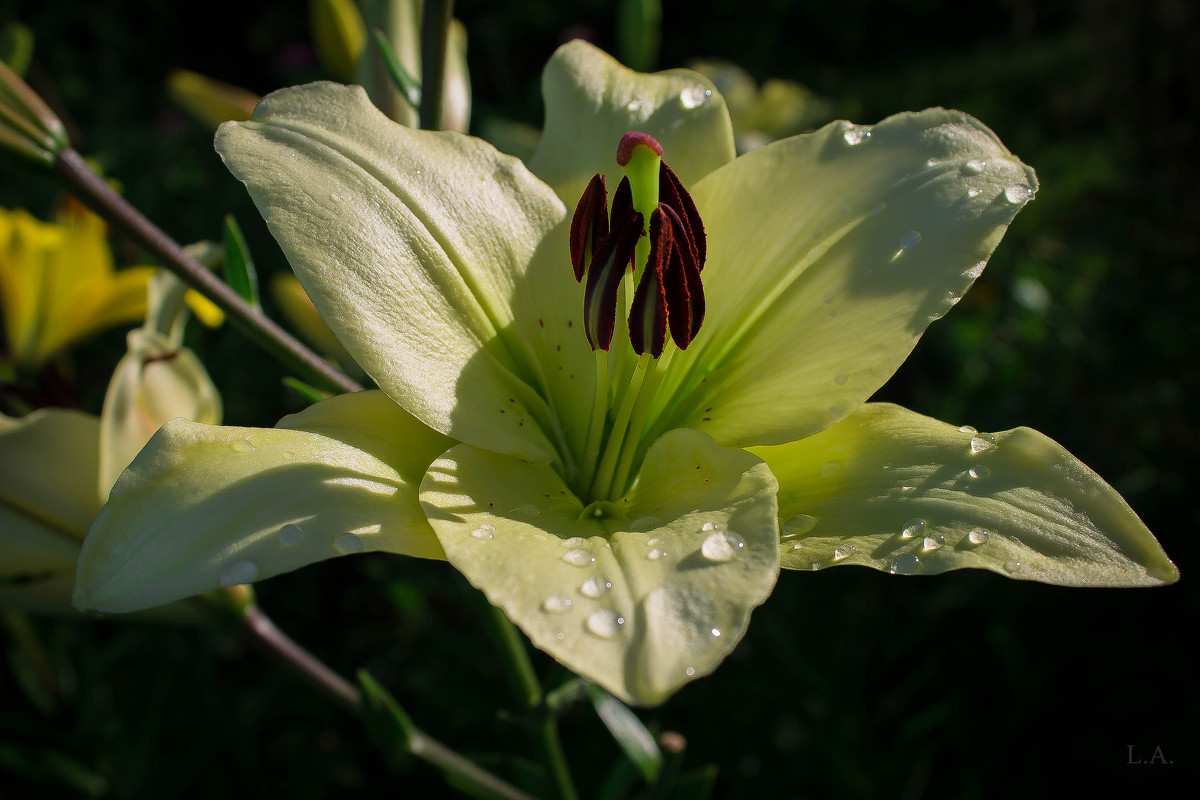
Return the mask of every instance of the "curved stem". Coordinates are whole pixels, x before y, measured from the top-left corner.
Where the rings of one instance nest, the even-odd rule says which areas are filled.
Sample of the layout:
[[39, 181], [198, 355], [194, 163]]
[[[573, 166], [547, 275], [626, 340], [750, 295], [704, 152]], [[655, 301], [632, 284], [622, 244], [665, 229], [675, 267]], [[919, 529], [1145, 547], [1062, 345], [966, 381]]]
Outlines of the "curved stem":
[[[239, 610], [239, 615], [262, 648], [332, 698], [347, 711], [360, 716], [364, 709], [362, 692], [289, 637], [252, 601]], [[410, 726], [404, 746], [410, 753], [439, 769], [482, 788], [504, 800], [533, 800], [530, 796], [509, 784], [415, 727]]]
[[164, 265], [190, 286], [205, 295], [227, 314], [231, 322], [266, 349], [308, 380], [338, 392], [360, 392], [363, 387], [333, 367], [260, 312], [244, 301], [234, 290], [194, 259], [188, 256], [178, 244], [117, 193], [89, 167], [77, 151], [67, 148], [58, 153], [55, 164], [56, 173], [72, 193], [111, 225], [163, 261]]

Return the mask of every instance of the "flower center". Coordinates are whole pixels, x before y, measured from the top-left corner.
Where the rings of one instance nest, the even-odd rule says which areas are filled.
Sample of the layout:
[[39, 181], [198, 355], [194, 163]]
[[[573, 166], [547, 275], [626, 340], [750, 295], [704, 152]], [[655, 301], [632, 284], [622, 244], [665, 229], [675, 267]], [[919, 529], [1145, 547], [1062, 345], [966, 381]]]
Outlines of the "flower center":
[[[643, 441], [650, 407], [671, 353], [668, 340], [685, 350], [698, 333], [704, 317], [705, 304], [700, 275], [707, 255], [704, 228], [695, 204], [677, 176], [662, 158], [663, 148], [650, 134], [627, 132], [617, 147], [617, 161], [626, 173], [613, 196], [610, 211], [604, 177], [597, 173], [586, 187], [571, 221], [570, 240], [572, 266], [577, 281], [584, 281], [584, 330], [597, 357], [596, 394], [585, 453], [580, 496], [593, 500], [609, 499], [625, 491], [633, 468], [651, 443]], [[620, 310], [627, 319], [630, 345], [640, 357], [631, 375], [626, 370], [620, 386], [610, 387], [608, 352]], [[631, 272], [631, 282], [623, 293], [621, 287]], [[627, 310], [623, 306], [623, 297], [630, 297]]]

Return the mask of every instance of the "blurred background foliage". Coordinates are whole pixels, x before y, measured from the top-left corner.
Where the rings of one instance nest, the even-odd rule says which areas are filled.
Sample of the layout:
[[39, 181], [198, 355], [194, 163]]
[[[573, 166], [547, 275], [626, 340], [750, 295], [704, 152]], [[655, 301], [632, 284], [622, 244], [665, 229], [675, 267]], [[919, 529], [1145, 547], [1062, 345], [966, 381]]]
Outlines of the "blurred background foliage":
[[[1120, 490], [1182, 569], [1182, 583], [1158, 590], [1069, 590], [962, 572], [933, 579], [901, 579], [858, 568], [786, 574], [722, 669], [641, 716], [653, 730], [684, 734], [683, 770], [716, 766], [715, 797], [870, 798], [1042, 796], [1056, 789], [1155, 792], [1197, 783], [1196, 580], [1198, 381], [1197, 171], [1200, 11], [1187, 0], [957, 3], [944, 0], [843, 3], [664, 2], [659, 69], [706, 57], [733, 61], [755, 77], [797, 80], [830, 102], [830, 117], [870, 123], [897, 111], [944, 104], [979, 116], [1038, 174], [1043, 185], [959, 308], [935, 325], [879, 397], [981, 431], [1031, 425], [1061, 442]], [[0, 643], [0, 796], [139, 798], [444, 796], [451, 790], [426, 766], [390, 762], [371, 747], [359, 723], [227, 634], [87, 620], [34, 619], [28, 629], [13, 621]], [[208, 132], [169, 103], [162, 84], [169, 70], [183, 67], [258, 93], [326, 76], [314, 56], [302, 3], [161, 3], [150, 0], [0, 1], [0, 24], [22, 21], [36, 37], [28, 79], [67, 119], [77, 146], [122, 184], [126, 197], [182, 242], [219, 237], [226, 212], [238, 219], [264, 278], [288, 268], [241, 186], [221, 167]], [[504, 689], [474, 591], [448, 565], [379, 557], [333, 561], [259, 585], [260, 604], [287, 630], [345, 675], [365, 666], [392, 690], [424, 729], [506, 776], [536, 789], [536, 768], [509, 757], [521, 731], [496, 705]], [[616, 53], [617, 20], [611, 2], [461, 2], [454, 9], [468, 28], [476, 131], [493, 118], [541, 125], [539, 71], [557, 43], [581, 35]], [[224, 392], [227, 424], [268, 425], [303, 402], [281, 386], [280, 368], [227, 325], [216, 332], [193, 326], [187, 339]], [[78, 349], [39, 383], [19, 386], [24, 401], [97, 410], [125, 337], [118, 329]], [[639, 785], [590, 709], [577, 705], [561, 723], [568, 753], [584, 796], [623, 797]], [[53, 181], [6, 161], [0, 165], [0, 204], [51, 217], [57, 191]], [[1130, 765], [1129, 746], [1144, 761], [1159, 747], [1170, 764]], [[551, 686], [567, 674], [537, 653]], [[138, 263], [140, 255], [117, 241], [120, 263]], [[20, 642], [25, 634], [39, 640], [44, 662]]]

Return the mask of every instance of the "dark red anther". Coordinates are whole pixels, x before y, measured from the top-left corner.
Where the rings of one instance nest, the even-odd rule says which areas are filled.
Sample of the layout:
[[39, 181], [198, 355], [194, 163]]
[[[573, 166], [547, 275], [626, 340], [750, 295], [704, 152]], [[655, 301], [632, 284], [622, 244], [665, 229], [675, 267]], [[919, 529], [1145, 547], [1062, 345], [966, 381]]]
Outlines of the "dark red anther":
[[665, 204], [660, 204], [659, 211], [665, 220], [669, 220], [676, 246], [672, 250], [665, 267], [663, 283], [672, 339], [681, 350], [685, 350], [698, 333], [705, 314], [705, 301], [699, 268], [691, 242], [683, 244], [687, 239], [686, 224], [674, 210]]
[[587, 272], [587, 280], [585, 286], [584, 309], [585, 331], [593, 350], [608, 350], [615, 326], [617, 296], [620, 283], [633, 260], [637, 243], [642, 234], [643, 216], [633, 211], [615, 226], [608, 237], [603, 240]]
[[667, 205], [676, 211], [685, 224], [687, 232], [687, 239], [696, 252], [697, 271], [702, 271], [706, 258], [706, 236], [702, 221], [694, 202], [676, 174], [664, 161], [660, 168], [659, 190], [660, 194], [660, 202]]
[[607, 213], [607, 193], [603, 174], [597, 173], [590, 181], [579, 201], [571, 222], [569, 238], [572, 264], [576, 280], [581, 281], [596, 251], [608, 235], [609, 229], [609, 221]]
[[610, 228], [616, 228], [620, 221], [633, 212], [632, 193], [628, 177], [623, 177], [613, 197], [610, 219], [611, 223]]
[[650, 247], [648, 262], [633, 296], [628, 321], [631, 345], [639, 356], [649, 351], [655, 359], [660, 356], [665, 346], [669, 311], [664, 287], [667, 270], [673, 251], [677, 249], [673, 227], [670, 220], [663, 215], [661, 205], [651, 216], [649, 233]]

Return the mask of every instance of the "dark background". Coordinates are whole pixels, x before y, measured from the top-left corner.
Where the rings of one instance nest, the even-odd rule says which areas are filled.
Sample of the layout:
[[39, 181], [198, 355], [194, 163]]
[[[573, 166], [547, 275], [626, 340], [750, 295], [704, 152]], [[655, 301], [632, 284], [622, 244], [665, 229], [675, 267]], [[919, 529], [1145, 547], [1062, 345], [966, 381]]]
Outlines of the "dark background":
[[[1197, 9], [1187, 0], [1041, 2], [749, 3], [665, 3], [661, 69], [711, 55], [735, 61], [756, 76], [796, 79], [831, 100], [836, 116], [870, 123], [897, 111], [944, 104], [979, 116], [1040, 176], [1041, 192], [1016, 220], [982, 277], [956, 310], [934, 326], [879, 397], [982, 431], [1030, 425], [1059, 441], [1120, 490], [1184, 572], [1181, 584], [1153, 590], [1069, 590], [962, 572], [935, 578], [901, 579], [858, 568], [785, 574], [736, 651], [718, 671], [641, 716], [655, 730], [677, 730], [689, 740], [683, 769], [717, 766], [716, 797], [868, 798], [1047, 796], [1058, 791], [1153, 794], [1197, 784], [1196, 591], [1197, 467], [1197, 237], [1200, 209], [1195, 152], [1200, 81]], [[45, 699], [23, 681], [14, 645], [0, 669], [0, 797], [441, 796], [451, 792], [430, 768], [380, 757], [357, 723], [229, 634], [94, 621], [34, 621], [66, 695]], [[70, 117], [79, 147], [121, 182], [128, 198], [181, 241], [218, 237], [223, 214], [235, 213], [264, 274], [287, 268], [242, 189], [219, 165], [208, 132], [169, 105], [161, 86], [168, 69], [181, 66], [260, 92], [323, 76], [311, 54], [304, 3], [0, 2], [0, 23], [19, 18], [38, 36], [31, 82]], [[259, 585], [260, 603], [284, 628], [345, 675], [364, 665], [393, 690], [423, 729], [516, 781], [534, 781], [518, 727], [495, 706], [507, 695], [473, 590], [446, 564], [364, 556], [331, 562]], [[606, 2], [476, 2], [456, 4], [470, 34], [475, 124], [493, 115], [540, 125], [538, 74], [557, 43], [581, 32], [612, 52], [615, 14]], [[192, 330], [189, 338], [225, 394], [227, 423], [269, 425], [299, 402], [280, 388], [280, 369], [228, 327], [217, 332]], [[584, 796], [594, 796], [621, 756], [589, 710], [580, 705], [563, 718], [563, 738]], [[58, 399], [96, 412], [124, 338], [117, 330], [76, 351], [69, 382]], [[52, 181], [6, 162], [0, 165], [0, 204], [49, 216], [56, 195]], [[540, 653], [536, 662], [551, 685], [568, 676]], [[1131, 745], [1137, 761], [1160, 749], [1168, 764], [1128, 764]], [[124, 264], [138, 255], [117, 243]]]

